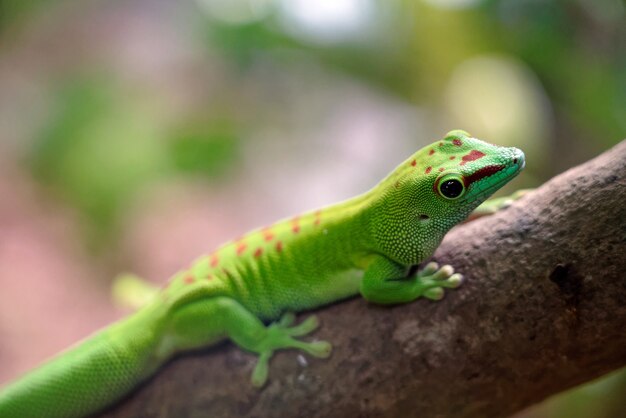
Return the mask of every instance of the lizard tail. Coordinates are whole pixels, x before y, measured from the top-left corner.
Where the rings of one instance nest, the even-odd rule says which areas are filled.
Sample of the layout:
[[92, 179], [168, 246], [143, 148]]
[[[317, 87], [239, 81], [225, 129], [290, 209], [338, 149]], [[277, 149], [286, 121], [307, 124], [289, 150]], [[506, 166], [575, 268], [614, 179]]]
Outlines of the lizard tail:
[[60, 354], [15, 382], [0, 389], [0, 417], [39, 418], [59, 418], [82, 417], [98, 411], [122, 397], [155, 371], [161, 362], [155, 354], [159, 343], [159, 322], [152, 308], [148, 307], [131, 316], [110, 326]]

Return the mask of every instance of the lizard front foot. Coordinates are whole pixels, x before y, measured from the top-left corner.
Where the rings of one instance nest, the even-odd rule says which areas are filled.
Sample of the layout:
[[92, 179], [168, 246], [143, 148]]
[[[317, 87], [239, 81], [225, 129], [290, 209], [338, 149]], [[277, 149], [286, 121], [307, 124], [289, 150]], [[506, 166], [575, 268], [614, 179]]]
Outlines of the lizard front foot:
[[458, 273], [454, 273], [453, 267], [449, 265], [445, 265], [440, 268], [438, 264], [434, 262], [430, 262], [420, 271], [416, 274], [416, 284], [418, 287], [419, 293], [425, 297], [432, 300], [441, 300], [444, 296], [444, 288], [457, 288], [463, 283], [463, 276]]

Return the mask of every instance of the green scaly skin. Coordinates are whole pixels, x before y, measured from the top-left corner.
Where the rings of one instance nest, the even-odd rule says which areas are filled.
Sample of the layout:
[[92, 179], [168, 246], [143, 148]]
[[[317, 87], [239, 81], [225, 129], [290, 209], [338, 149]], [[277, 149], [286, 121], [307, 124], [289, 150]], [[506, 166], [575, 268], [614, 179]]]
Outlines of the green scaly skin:
[[276, 349], [297, 348], [317, 357], [327, 357], [332, 346], [326, 341], [306, 342], [296, 339], [316, 329], [317, 321], [314, 316], [293, 327], [293, 312], [303, 311], [359, 294], [374, 303], [385, 304], [407, 303], [421, 297], [437, 300], [443, 298], [444, 288], [456, 288], [463, 278], [449, 266], [439, 267], [431, 262], [414, 276], [408, 276], [409, 268], [430, 257], [448, 230], [465, 219], [494, 192], [517, 175], [524, 165], [524, 155], [520, 150], [487, 144], [462, 131], [451, 131], [445, 138], [415, 153], [369, 192], [344, 202], [298, 216], [252, 232], [199, 259], [187, 270], [179, 273], [143, 308], [133, 315], [104, 329], [3, 389], [0, 393], [0, 417], [80, 417], [97, 411], [121, 398], [177, 352], [207, 346], [228, 338], [244, 350], [258, 354], [258, 361], [252, 375], [252, 384], [262, 386], [267, 380], [268, 362]]

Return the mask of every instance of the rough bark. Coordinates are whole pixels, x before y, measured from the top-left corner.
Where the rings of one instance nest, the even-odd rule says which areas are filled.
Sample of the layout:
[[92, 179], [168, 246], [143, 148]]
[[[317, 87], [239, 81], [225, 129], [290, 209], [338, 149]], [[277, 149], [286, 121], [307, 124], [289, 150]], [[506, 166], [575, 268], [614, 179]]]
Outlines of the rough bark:
[[294, 351], [280, 352], [272, 361], [269, 385], [258, 391], [248, 383], [255, 358], [228, 344], [173, 360], [159, 374], [101, 417], [503, 417], [551, 395], [626, 365], [626, 140], [606, 153], [555, 178], [500, 213], [461, 226], [450, 232], [434, 257], [437, 261], [454, 265], [468, 279], [460, 289], [448, 291], [444, 300], [437, 303], [426, 300], [389, 308], [373, 306], [358, 298], [318, 310], [323, 325], [314, 337], [334, 342], [334, 353], [329, 360], [305, 359]]

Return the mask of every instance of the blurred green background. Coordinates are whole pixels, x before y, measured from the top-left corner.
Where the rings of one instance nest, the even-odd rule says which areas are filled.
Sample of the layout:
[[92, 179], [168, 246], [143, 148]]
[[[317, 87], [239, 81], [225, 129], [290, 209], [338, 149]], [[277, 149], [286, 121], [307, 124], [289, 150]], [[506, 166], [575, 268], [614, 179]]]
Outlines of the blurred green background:
[[[520, 146], [527, 154], [527, 169], [505, 192], [539, 184], [570, 167], [591, 158], [626, 137], [626, 4], [621, 0], [205, 0], [190, 1], [144, 0], [0, 0], [0, 347], [0, 383], [10, 378], [124, 313], [109, 302], [110, 279], [123, 270], [133, 271], [160, 283], [199, 254], [251, 228], [300, 211], [346, 198], [369, 188], [410, 153], [457, 127], [493, 143]], [[523, 412], [519, 417], [625, 417], [626, 376], [623, 372]]]

